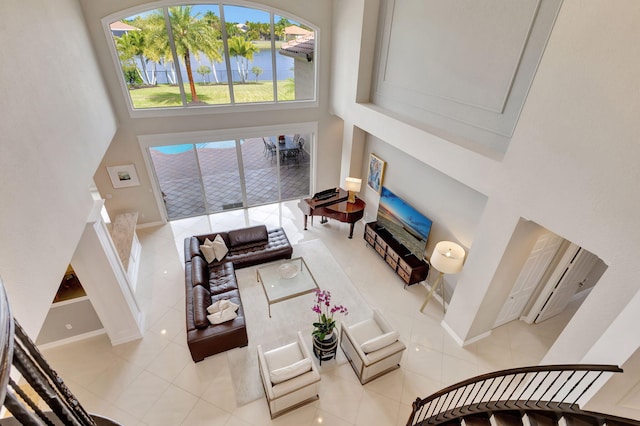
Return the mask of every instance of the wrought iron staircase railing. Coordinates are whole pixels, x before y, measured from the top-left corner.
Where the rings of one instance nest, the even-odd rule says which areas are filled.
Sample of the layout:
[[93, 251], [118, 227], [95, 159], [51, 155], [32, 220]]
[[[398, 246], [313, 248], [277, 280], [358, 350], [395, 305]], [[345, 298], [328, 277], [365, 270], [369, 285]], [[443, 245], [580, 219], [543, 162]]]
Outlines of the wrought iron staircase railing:
[[[413, 402], [412, 412], [406, 426], [423, 426], [445, 424], [459, 424], [463, 418], [470, 419], [466, 423], [476, 424], [479, 417], [489, 418], [492, 413], [503, 412], [518, 413], [522, 416], [534, 413], [549, 412], [558, 420], [565, 412], [578, 416], [587, 416], [599, 420], [591, 424], [601, 425], [607, 421], [611, 424], [624, 424], [640, 426], [640, 422], [601, 413], [595, 413], [581, 410], [579, 404], [582, 399], [598, 380], [604, 379], [613, 373], [620, 373], [624, 370], [612, 365], [547, 365], [503, 370], [478, 376], [458, 383], [443, 389], [424, 399], [418, 398]], [[523, 422], [519, 424], [528, 424], [536, 422]]]
[[[35, 345], [13, 317], [4, 287], [0, 280], [0, 402], [13, 416], [0, 419], [0, 426], [20, 424], [24, 425], [107, 426], [120, 426], [117, 422], [102, 416], [87, 413], [62, 380], [46, 361]], [[13, 366], [32, 390], [36, 393], [38, 398], [34, 400], [29, 394], [10, 377]], [[40, 409], [39, 400], [48, 408]]]

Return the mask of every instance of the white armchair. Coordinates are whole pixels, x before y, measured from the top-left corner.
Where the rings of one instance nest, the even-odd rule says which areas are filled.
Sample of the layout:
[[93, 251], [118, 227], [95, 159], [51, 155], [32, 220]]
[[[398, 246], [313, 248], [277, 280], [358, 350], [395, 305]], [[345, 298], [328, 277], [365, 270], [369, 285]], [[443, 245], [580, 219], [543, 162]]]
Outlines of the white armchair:
[[288, 411], [318, 398], [320, 375], [317, 367], [309, 351], [304, 342], [301, 332], [297, 332], [297, 341], [269, 351], [264, 352], [261, 345], [257, 346], [259, 369], [271, 416], [273, 418]]
[[350, 326], [341, 325], [341, 346], [362, 385], [398, 367], [404, 350], [406, 346], [399, 340], [399, 333], [391, 328], [389, 324], [382, 316], [378, 310], [374, 310], [373, 317]]

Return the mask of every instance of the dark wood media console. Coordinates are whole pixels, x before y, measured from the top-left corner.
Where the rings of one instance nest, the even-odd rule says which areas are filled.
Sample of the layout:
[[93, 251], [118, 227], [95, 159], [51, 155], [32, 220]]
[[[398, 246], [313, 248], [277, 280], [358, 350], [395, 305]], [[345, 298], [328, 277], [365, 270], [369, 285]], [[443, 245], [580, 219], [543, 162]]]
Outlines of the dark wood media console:
[[407, 285], [411, 285], [426, 279], [429, 271], [429, 265], [423, 260], [419, 258], [409, 251], [409, 249], [395, 239], [392, 234], [384, 228], [377, 225], [376, 221], [365, 224], [364, 238], [367, 244], [375, 250]]

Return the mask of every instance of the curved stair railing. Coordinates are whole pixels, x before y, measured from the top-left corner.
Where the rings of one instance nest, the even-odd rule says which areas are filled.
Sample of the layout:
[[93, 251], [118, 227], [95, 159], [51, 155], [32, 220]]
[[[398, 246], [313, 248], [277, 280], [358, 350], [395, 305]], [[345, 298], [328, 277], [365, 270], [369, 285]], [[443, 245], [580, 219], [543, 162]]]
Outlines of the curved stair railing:
[[[93, 426], [119, 426], [117, 422], [101, 416], [87, 413], [59, 376], [46, 361], [36, 346], [13, 317], [5, 290], [0, 279], [0, 403], [14, 416], [0, 419], [0, 425], [48, 425]], [[19, 385], [11, 378], [12, 366], [18, 372], [27, 385]]]
[[[421, 426], [445, 424], [452, 425], [461, 423], [494, 425], [504, 423], [495, 420], [493, 415], [497, 413], [517, 414], [524, 420], [515, 422], [521, 425], [556, 424], [565, 413], [598, 420], [587, 423], [592, 425], [615, 424], [624, 424], [640, 426], [640, 422], [600, 413], [584, 411], [579, 408], [579, 401], [600, 378], [604, 379], [613, 373], [620, 373], [624, 370], [612, 365], [546, 365], [502, 370], [474, 377], [443, 389], [424, 399], [418, 398], [413, 402], [411, 415], [406, 426]], [[550, 413], [547, 419], [553, 419], [550, 423], [528, 419], [544, 412]]]

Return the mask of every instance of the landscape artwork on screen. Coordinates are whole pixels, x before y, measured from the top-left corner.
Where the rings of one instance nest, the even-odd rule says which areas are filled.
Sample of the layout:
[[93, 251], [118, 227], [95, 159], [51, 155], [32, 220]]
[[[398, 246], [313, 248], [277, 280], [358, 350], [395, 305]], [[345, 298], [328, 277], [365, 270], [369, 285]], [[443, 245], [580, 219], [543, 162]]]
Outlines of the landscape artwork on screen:
[[377, 217], [377, 223], [388, 231], [400, 242], [419, 258], [423, 258], [432, 223], [433, 222], [383, 186], [381, 192]]

